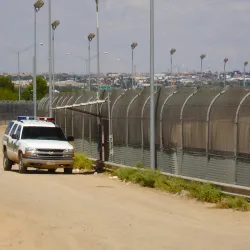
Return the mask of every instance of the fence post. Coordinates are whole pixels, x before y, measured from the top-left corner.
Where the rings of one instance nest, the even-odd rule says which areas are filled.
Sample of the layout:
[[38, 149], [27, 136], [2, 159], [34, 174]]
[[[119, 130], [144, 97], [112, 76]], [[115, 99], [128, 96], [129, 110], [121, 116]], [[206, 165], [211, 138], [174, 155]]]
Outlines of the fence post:
[[110, 123], [111, 121], [110, 128], [111, 131], [109, 131], [110, 135], [109, 141], [111, 139], [113, 140], [110, 143], [111, 150], [110, 148], [111, 163], [112, 162], [114, 161], [114, 147], [113, 132], [113, 111], [116, 104], [119, 100], [121, 97], [125, 95], [126, 91], [124, 92], [120, 95], [117, 98], [114, 102], [113, 106], [111, 108]]
[[[60, 105], [63, 106], [65, 100], [69, 97], [66, 96], [63, 100], [62, 103]], [[63, 124], [59, 124], [61, 128], [63, 126]], [[64, 124], [64, 130], [65, 130], [65, 124]], [[65, 122], [65, 117], [64, 117], [64, 122]], [[65, 135], [66, 135], [66, 132]], [[61, 114], [59, 113], [59, 114]], [[60, 112], [60, 111], [59, 111]], [[65, 115], [65, 114], [64, 114]], [[65, 132], [65, 131], [64, 132]]]
[[[85, 137], [84, 139], [85, 129], [85, 113], [82, 113], [82, 125], [83, 123], [82, 128], [82, 150], [80, 151], [84, 152], [85, 147], [84, 146], [84, 141]], [[87, 102], [89, 102], [94, 98], [92, 97], [90, 98], [89, 98]], [[86, 106], [84, 106], [84, 112], [86, 110]]]
[[[65, 107], [65, 135], [67, 135], [67, 110]], [[66, 103], [67, 106], [68, 104], [73, 97], [72, 95]], [[64, 98], [67, 99], [67, 98], [68, 97]]]
[[161, 152], [162, 162], [164, 162], [163, 159], [164, 152], [163, 151], [163, 113], [165, 106], [165, 104], [169, 101], [171, 97], [177, 93], [177, 91], [176, 91], [172, 93], [165, 99], [165, 100], [161, 107], [160, 112], [160, 148]]
[[[54, 102], [60, 97], [57, 96], [54, 100], [53, 98], [52, 107], [53, 109], [53, 106]], [[54, 110], [54, 114], [55, 124], [56, 122], [56, 110]], [[58, 102], [60, 100], [59, 98]], [[40, 104], [40, 103], [39, 102], [39, 104]]]
[[[72, 109], [72, 136], [74, 136], [74, 112]], [[74, 103], [75, 105], [77, 102], [82, 96], [79, 96]]]
[[126, 145], [127, 149], [126, 158], [127, 160], [129, 156], [128, 155], [128, 150], [129, 144], [128, 146], [129, 142], [129, 120], [128, 122], [129, 117], [129, 113], [130, 107], [132, 104], [136, 99], [137, 98], [141, 95], [139, 94], [137, 94], [130, 102], [127, 109], [126, 124]]
[[[90, 154], [90, 157], [92, 157], [92, 144], [91, 146], [92, 140], [92, 117], [93, 116], [89, 115], [89, 146], [90, 152], [89, 150]], [[92, 103], [90, 106], [90, 112], [91, 114], [92, 107]]]
[[234, 177], [234, 181], [233, 179], [234, 184], [237, 184], [237, 164], [238, 156], [239, 136], [238, 137], [239, 131], [238, 125], [239, 123], [239, 116], [240, 110], [244, 102], [248, 97], [249, 95], [250, 97], [250, 92], [246, 94], [241, 101], [237, 108], [235, 119], [235, 150], [234, 154], [235, 158], [235, 162]]
[[144, 164], [144, 132], [143, 134], [144, 130], [144, 120], [143, 122], [144, 114], [144, 110], [146, 105], [150, 98], [150, 94], [149, 96], [144, 103], [141, 111], [141, 118], [140, 116], [141, 120], [141, 143], [142, 159], [142, 164]]
[[[101, 119], [102, 135], [102, 143], [101, 141], [102, 147], [102, 161], [104, 162], [106, 160], [105, 157], [105, 150], [106, 152], [105, 147], [105, 129], [104, 125], [103, 120], [104, 119], [100, 118]], [[100, 106], [100, 116], [102, 113], [102, 108], [104, 103], [103, 102]], [[106, 98], [105, 96], [105, 101], [109, 99], [109, 97], [108, 95]], [[109, 95], [109, 93], [107, 94]]]
[[64, 112], [64, 121], [65, 125], [64, 123], [65, 130], [65, 134], [67, 137], [67, 111], [65, 107]]
[[184, 143], [183, 126], [183, 116], [184, 110], [186, 106], [186, 105], [188, 102], [199, 90], [197, 90], [190, 95], [188, 97], [185, 101], [181, 109], [180, 118], [180, 133], [181, 149], [181, 173], [180, 172], [179, 166], [178, 165], [177, 172], [176, 174], [178, 175], [180, 174], [182, 173], [183, 162], [184, 150]]
[[[209, 162], [210, 158], [209, 160], [209, 142], [210, 126], [210, 120], [211, 110], [213, 105], [217, 99], [227, 91], [227, 89], [222, 91], [214, 97], [210, 104], [208, 108], [206, 119], [206, 151], [207, 165], [208, 167]], [[204, 177], [205, 175], [205, 179], [207, 179], [207, 167], [206, 170]]]

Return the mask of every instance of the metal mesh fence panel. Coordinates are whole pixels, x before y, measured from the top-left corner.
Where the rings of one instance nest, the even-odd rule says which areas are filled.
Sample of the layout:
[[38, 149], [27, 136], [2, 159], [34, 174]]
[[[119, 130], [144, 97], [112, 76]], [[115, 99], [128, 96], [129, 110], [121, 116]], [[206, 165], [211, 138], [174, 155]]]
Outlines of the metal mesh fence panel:
[[29, 102], [23, 101], [19, 102], [9, 101], [2, 101], [4, 102], [0, 102], [0, 122], [2, 125], [9, 124], [7, 123], [11, 120], [15, 120], [17, 116], [23, 116], [21, 115], [28, 116], [32, 116], [34, 112], [34, 106], [33, 102]]
[[247, 98], [240, 108], [239, 112], [238, 129], [238, 152], [241, 157], [245, 158], [250, 151], [250, 96], [247, 97]]
[[206, 135], [207, 115], [208, 109], [212, 101], [216, 95], [221, 92], [221, 89], [209, 89], [205, 88], [199, 90], [196, 94], [191, 97], [186, 104], [183, 111], [183, 148], [189, 151], [191, 150], [201, 152], [206, 152]]
[[219, 98], [215, 102], [211, 110], [210, 125], [210, 129], [209, 127], [210, 133], [209, 135], [210, 139], [210, 145], [209, 150], [210, 148], [211, 153], [223, 155], [234, 156], [235, 146], [235, 118], [237, 109], [239, 104], [241, 100], [246, 94], [246, 90], [242, 88], [232, 88], [227, 91]]
[[[249, 89], [239, 88], [229, 88], [225, 90], [210, 87], [201, 89], [189, 88], [182, 88], [178, 89], [164, 88], [158, 89], [156, 96], [156, 154], [158, 170], [169, 173], [227, 183], [250, 186], [250, 144], [249, 140], [250, 116], [250, 98]], [[105, 159], [120, 164], [135, 166], [139, 161], [145, 166], [150, 166], [150, 109], [149, 88], [139, 90], [114, 90], [110, 92], [111, 118], [111, 131], [109, 131], [108, 114], [108, 102], [101, 105], [101, 112], [105, 135]], [[100, 133], [98, 134], [97, 120], [95, 116], [63, 109], [55, 111], [56, 122], [65, 130], [66, 134], [72, 134], [76, 137], [75, 146], [78, 151], [85, 152], [89, 157], [98, 158]], [[96, 93], [83, 92], [74, 95], [70, 93], [57, 95], [53, 105], [60, 106], [77, 103], [87, 102], [96, 98]], [[28, 112], [33, 110], [32, 103], [27, 104], [26, 108], [16, 106], [9, 102], [0, 107], [0, 113], [10, 117], [20, 112]], [[48, 108], [48, 100], [46, 96], [39, 104], [39, 110], [44, 110], [45, 115]], [[113, 133], [113, 143], [114, 155], [109, 155], [109, 132]], [[97, 104], [79, 108], [92, 113], [97, 113]], [[103, 91], [100, 98], [107, 101], [108, 91]]]
[[[112, 122], [113, 139], [114, 145], [114, 162], [118, 161], [117, 163], [121, 161], [123, 162], [127, 161], [126, 159], [128, 155], [128, 144], [129, 132], [128, 111], [129, 105], [133, 100], [140, 92], [129, 90], [130, 91], [126, 91], [124, 95], [120, 97], [120, 98], [112, 107], [112, 115], [111, 113], [112, 118], [111, 122]], [[119, 157], [122, 159], [117, 159]], [[126, 157], [124, 160], [124, 156]]]
[[180, 89], [166, 104], [163, 111], [163, 121], [162, 119], [163, 127], [163, 145], [164, 149], [168, 149], [180, 147], [180, 115], [181, 109], [186, 99], [190, 94], [194, 92], [194, 89], [186, 88], [182, 89]]

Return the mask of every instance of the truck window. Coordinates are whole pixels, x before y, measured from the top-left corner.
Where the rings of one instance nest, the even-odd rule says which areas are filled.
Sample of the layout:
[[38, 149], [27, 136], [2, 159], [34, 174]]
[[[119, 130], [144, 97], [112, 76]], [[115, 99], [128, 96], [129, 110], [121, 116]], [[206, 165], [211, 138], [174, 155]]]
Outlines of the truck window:
[[67, 141], [65, 136], [63, 132], [60, 127], [38, 127], [26, 126], [28, 127], [23, 127], [23, 129], [21, 139], [38, 140], [50, 140]]
[[20, 137], [22, 127], [20, 124], [17, 129], [16, 133], [18, 136], [19, 139]]
[[5, 134], [8, 135], [14, 123], [15, 122], [10, 122], [7, 128], [6, 129]]
[[18, 124], [15, 124], [12, 128], [10, 134], [11, 137], [15, 132], [16, 128], [17, 128]]

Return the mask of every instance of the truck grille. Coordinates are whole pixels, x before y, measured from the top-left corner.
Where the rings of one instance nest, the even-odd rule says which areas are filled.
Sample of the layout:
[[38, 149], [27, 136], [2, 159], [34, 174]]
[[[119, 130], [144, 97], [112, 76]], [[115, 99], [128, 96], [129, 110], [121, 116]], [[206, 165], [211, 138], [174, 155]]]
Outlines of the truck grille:
[[50, 158], [54, 158], [63, 157], [64, 153], [63, 154], [64, 150], [56, 149], [37, 149], [37, 154], [39, 157], [43, 157], [45, 158], [49, 157]]

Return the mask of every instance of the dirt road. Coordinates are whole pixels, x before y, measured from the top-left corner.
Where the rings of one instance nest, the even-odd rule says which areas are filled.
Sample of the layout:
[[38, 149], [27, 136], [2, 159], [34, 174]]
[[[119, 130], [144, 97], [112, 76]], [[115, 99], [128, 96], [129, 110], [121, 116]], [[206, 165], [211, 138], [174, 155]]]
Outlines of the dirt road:
[[[210, 209], [209, 205], [203, 204], [166, 194], [153, 190], [141, 188], [137, 186], [125, 184], [104, 175], [77, 175], [49, 174], [34, 171], [26, 175], [21, 175], [14, 171], [5, 173], [2, 169], [2, 155], [1, 153], [0, 184], [0, 250], [34, 250], [38, 249], [51, 250], [141, 250], [175, 250], [180, 249], [205, 250], [236, 249], [249, 250], [250, 214], [223, 210]], [[0, 138], [5, 130], [0, 126]]]

